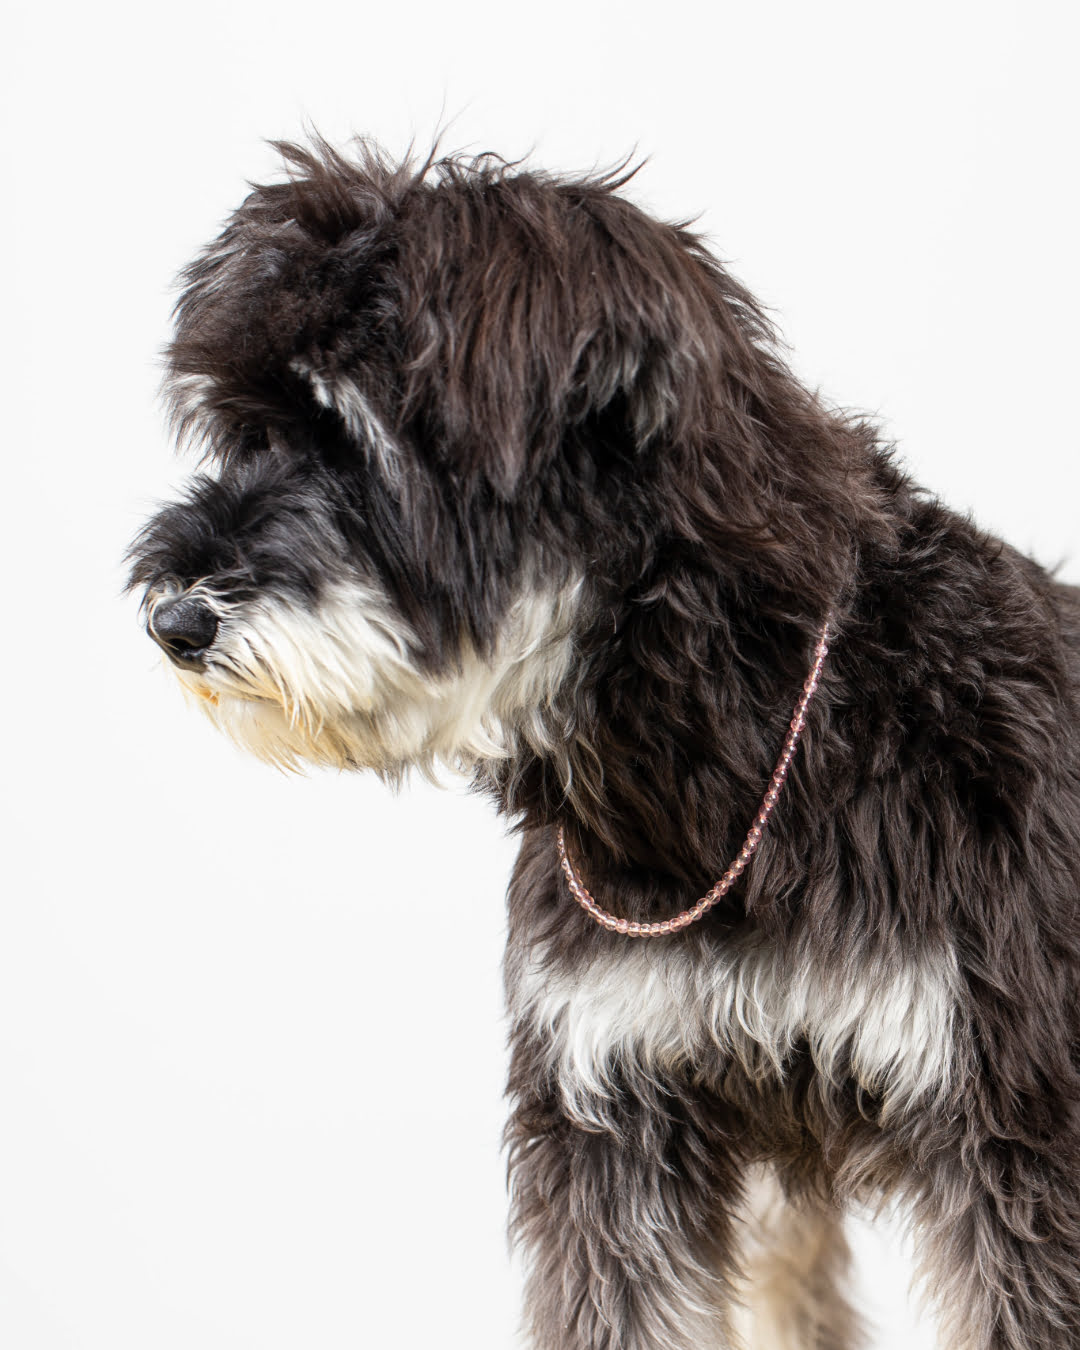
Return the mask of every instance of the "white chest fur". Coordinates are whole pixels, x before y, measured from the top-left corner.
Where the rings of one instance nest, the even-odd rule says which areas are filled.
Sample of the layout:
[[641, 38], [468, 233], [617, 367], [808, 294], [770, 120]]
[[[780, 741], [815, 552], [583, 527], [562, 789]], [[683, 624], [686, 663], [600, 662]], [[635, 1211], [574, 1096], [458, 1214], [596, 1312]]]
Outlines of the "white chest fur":
[[771, 946], [741, 941], [703, 961], [699, 949], [674, 939], [653, 941], [614, 938], [611, 950], [570, 967], [544, 962], [542, 951], [523, 961], [511, 981], [511, 1015], [528, 1023], [545, 1042], [569, 1112], [596, 1124], [611, 1093], [613, 1067], [632, 1065], [657, 1076], [680, 1068], [707, 1073], [710, 1066], [732, 1057], [755, 1079], [782, 1074], [798, 1044], [805, 1045], [818, 1072], [837, 1082], [849, 1076], [881, 1098], [883, 1117], [916, 1099], [945, 1092], [956, 1069], [957, 985], [956, 962], [947, 950], [915, 957], [879, 958], [849, 967], [783, 960]]

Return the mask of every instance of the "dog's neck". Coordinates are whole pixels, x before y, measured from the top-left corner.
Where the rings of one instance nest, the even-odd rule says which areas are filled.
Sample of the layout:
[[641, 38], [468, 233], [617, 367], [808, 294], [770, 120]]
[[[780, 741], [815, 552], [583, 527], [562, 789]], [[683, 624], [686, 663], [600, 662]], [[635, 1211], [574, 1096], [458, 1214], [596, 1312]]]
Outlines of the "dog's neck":
[[830, 611], [816, 644], [813, 661], [797, 702], [779, 755], [760, 805], [738, 853], [731, 860], [723, 874], [695, 904], [666, 919], [642, 923], [628, 920], [605, 909], [588, 890], [577, 871], [566, 847], [565, 826], [559, 826], [557, 838], [559, 856], [571, 893], [587, 914], [603, 928], [625, 935], [648, 938], [667, 936], [691, 925], [704, 917], [707, 912], [722, 902], [747, 868], [758, 850], [787, 780], [806, 721], [808, 708], [819, 683], [835, 616]]
[[[583, 639], [575, 685], [575, 720], [558, 739], [556, 703], [547, 734], [521, 743], [515, 756], [492, 775], [502, 807], [533, 825], [563, 824], [570, 852], [597, 899], [629, 918], [652, 920], [678, 912], [716, 881], [738, 851], [762, 802], [819, 637], [824, 615], [789, 616], [732, 595], [693, 595], [689, 580], [607, 609], [607, 630]], [[685, 610], [696, 603], [704, 608], [699, 622], [687, 624]], [[714, 589], [702, 581], [699, 592]], [[588, 725], [580, 713], [590, 709]]]
[[[760, 538], [731, 542], [706, 527], [725, 518], [721, 488], [699, 507], [697, 523], [654, 535], [647, 558], [607, 558], [600, 539], [592, 575], [614, 578], [608, 585], [596, 581], [582, 603], [592, 620], [578, 636], [571, 671], [549, 709], [537, 710], [518, 734], [510, 758], [484, 772], [503, 810], [535, 828], [565, 828], [567, 846], [591, 892], [623, 916], [649, 921], [682, 910], [716, 881], [740, 847], [763, 797], [826, 615], [833, 610], [841, 633], [860, 576], [894, 553], [911, 490], [885, 454], [866, 448], [846, 464], [808, 459], [803, 493], [775, 504], [775, 522]], [[803, 792], [798, 762], [770, 832], [770, 848], [805, 849], [825, 824], [828, 803]], [[820, 753], [820, 723], [834, 697], [843, 697], [842, 675], [834, 659], [811, 713], [800, 759]], [[764, 870], [760, 864], [747, 884], [732, 888], [731, 904], [740, 905]], [[677, 520], [677, 503], [666, 509]]]

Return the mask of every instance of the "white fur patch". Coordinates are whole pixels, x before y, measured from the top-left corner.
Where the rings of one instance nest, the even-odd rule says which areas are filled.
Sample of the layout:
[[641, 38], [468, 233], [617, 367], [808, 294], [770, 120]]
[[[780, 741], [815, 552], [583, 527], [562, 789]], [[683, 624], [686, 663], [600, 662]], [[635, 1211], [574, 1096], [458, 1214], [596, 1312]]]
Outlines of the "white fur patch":
[[614, 938], [619, 947], [565, 971], [545, 965], [542, 953], [521, 971], [511, 998], [511, 1013], [535, 1027], [546, 1044], [569, 1111], [588, 1124], [600, 1124], [612, 1086], [612, 1072], [621, 1062], [655, 1073], [690, 1066], [706, 1073], [711, 1059], [733, 1058], [755, 1079], [782, 1074], [796, 1047], [804, 1042], [818, 1071], [833, 1082], [849, 1076], [882, 1099], [883, 1118], [913, 1100], [946, 1091], [954, 1074], [957, 985], [956, 961], [946, 949], [914, 959], [880, 960], [858, 969], [808, 965], [790, 971], [774, 949], [759, 942], [736, 941], [704, 962], [675, 939], [654, 943]]
[[175, 672], [214, 722], [238, 743], [269, 761], [291, 768], [302, 762], [348, 767], [372, 767], [392, 776], [412, 765], [430, 773], [437, 762], [459, 768], [504, 755], [515, 726], [549, 701], [569, 666], [577, 584], [557, 592], [530, 591], [512, 605], [502, 625], [496, 651], [487, 657], [465, 647], [455, 668], [434, 675], [419, 668], [411, 656], [411, 635], [385, 598], [370, 585], [358, 582], [333, 588], [314, 609], [282, 598], [260, 600], [234, 607], [223, 603], [210, 588], [197, 586], [190, 592], [214, 610], [220, 624], [204, 670]]
[[730, 1321], [735, 1350], [816, 1350], [821, 1346], [853, 1343], [843, 1330], [856, 1323], [847, 1301], [848, 1251], [840, 1212], [806, 1200], [794, 1202], [786, 1196], [772, 1167], [759, 1164], [747, 1176], [743, 1202], [734, 1216], [734, 1234], [737, 1256]]
[[182, 433], [182, 438], [198, 443], [205, 435], [205, 428], [201, 423], [207, 405], [217, 391], [216, 383], [210, 375], [196, 373], [172, 374], [166, 381], [165, 391], [172, 410], [172, 422], [177, 431]]
[[384, 479], [392, 486], [400, 485], [401, 477], [400, 458], [393, 439], [371, 407], [366, 397], [354, 381], [345, 376], [327, 377], [318, 372], [308, 363], [299, 358], [289, 363], [292, 370], [309, 381], [316, 400], [320, 405], [337, 413], [352, 438], [376, 464]]

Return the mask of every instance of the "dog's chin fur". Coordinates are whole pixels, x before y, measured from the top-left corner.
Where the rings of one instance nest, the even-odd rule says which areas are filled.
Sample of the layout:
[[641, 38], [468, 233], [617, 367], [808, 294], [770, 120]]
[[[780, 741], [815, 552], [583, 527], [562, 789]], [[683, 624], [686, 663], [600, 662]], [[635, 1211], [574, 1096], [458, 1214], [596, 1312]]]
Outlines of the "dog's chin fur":
[[[182, 684], [228, 736], [275, 765], [467, 771], [523, 831], [510, 892], [506, 972], [512, 1051], [509, 1145], [513, 1231], [527, 1258], [527, 1330], [534, 1350], [853, 1350], [861, 1334], [845, 1290], [844, 1204], [905, 1204], [953, 1350], [1077, 1350], [1080, 1325], [1080, 595], [911, 485], [870, 423], [827, 406], [792, 376], [762, 310], [689, 230], [655, 221], [620, 194], [628, 178], [559, 178], [487, 157], [395, 164], [370, 145], [347, 155], [285, 145], [288, 181], [257, 187], [185, 275], [166, 381], [177, 430], [210, 457], [183, 500], [160, 510], [134, 543], [132, 579]], [[796, 756], [753, 862], [702, 924], [649, 946], [603, 930], [571, 902], [559, 870], [556, 828], [598, 902], [633, 922], [671, 917], [725, 872], [758, 809], [826, 613], [834, 636]]]
[[203, 597], [220, 621], [213, 653], [201, 670], [172, 666], [182, 686], [216, 726], [242, 748], [279, 767], [293, 770], [308, 766], [374, 770], [394, 782], [413, 769], [437, 780], [440, 768], [472, 775], [483, 763], [507, 757], [520, 737], [535, 737], [571, 662], [573, 619], [580, 582], [572, 582], [556, 592], [531, 591], [512, 604], [495, 648], [481, 655], [465, 641], [450, 670], [434, 673], [419, 669], [411, 657], [412, 635], [396, 621], [386, 600], [361, 583], [335, 585], [313, 609], [282, 600], [231, 607], [207, 587], [194, 586], [187, 594]]

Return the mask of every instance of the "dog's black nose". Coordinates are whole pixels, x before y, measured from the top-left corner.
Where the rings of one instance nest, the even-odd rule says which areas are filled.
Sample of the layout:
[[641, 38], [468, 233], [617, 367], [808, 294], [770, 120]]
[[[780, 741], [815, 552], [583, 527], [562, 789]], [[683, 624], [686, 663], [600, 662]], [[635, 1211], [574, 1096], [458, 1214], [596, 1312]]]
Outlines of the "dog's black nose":
[[160, 600], [151, 609], [148, 624], [148, 632], [161, 645], [171, 658], [183, 663], [200, 664], [206, 649], [214, 642], [218, 624], [216, 616], [205, 604], [191, 596], [184, 595]]

